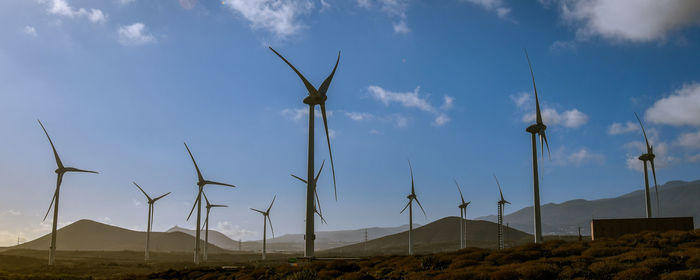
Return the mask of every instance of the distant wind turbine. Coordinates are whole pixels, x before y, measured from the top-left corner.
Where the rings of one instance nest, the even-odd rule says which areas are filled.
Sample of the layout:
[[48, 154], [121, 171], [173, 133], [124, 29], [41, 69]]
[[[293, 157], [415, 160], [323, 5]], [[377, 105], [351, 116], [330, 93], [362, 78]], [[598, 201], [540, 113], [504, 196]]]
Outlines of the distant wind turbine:
[[[325, 160], [324, 160], [313, 182], [314, 186], [315, 203], [314, 208], [315, 213], [319, 215], [321, 222], [327, 224], [327, 222], [324, 218], [322, 214], [320, 201], [317, 192], [317, 183], [325, 163]], [[295, 175], [291, 174], [291, 176], [307, 184], [309, 183], [306, 180], [299, 177]]]
[[409, 200], [405, 207], [401, 211], [402, 214], [408, 207], [409, 211], [409, 255], [413, 255], [414, 253], [412, 234], [413, 227], [412, 218], [413, 220], [412, 202], [415, 200], [419, 206], [427, 220], [427, 216], [422, 206], [417, 198], [415, 191], [415, 187], [413, 174], [412, 167], [410, 161], [408, 161], [410, 170], [411, 178], [411, 193], [407, 197]]
[[494, 175], [494, 179], [495, 179], [498, 186], [500, 195], [500, 199], [498, 202], [498, 246], [499, 250], [505, 248], [504, 238], [503, 223], [503, 213], [505, 204], [509, 204], [511, 203], [506, 200], [505, 200], [503, 196], [501, 187], [499, 182], [495, 174]]
[[206, 261], [208, 260], [208, 244], [209, 246], [208, 239], [209, 215], [212, 208], [219, 207], [228, 207], [227, 205], [223, 205], [211, 204], [208, 199], [205, 193], [203, 191], [202, 194], [204, 196], [206, 204], [206, 214], [204, 226], [205, 226], [205, 240], [204, 247], [203, 260]]
[[466, 232], [467, 218], [466, 220], [467, 212], [467, 207], [470, 203], [470, 200], [469, 202], [465, 202], [463, 195], [461, 191], [461, 188], [455, 178], [454, 181], [458, 188], [461, 200], [461, 204], [459, 204], [460, 214], [460, 249], [466, 248], [467, 236]]
[[535, 243], [539, 243], [542, 242], [542, 233], [541, 220], [540, 205], [539, 186], [537, 160], [538, 162], [537, 149], [537, 135], [539, 135], [542, 155], [544, 158], [544, 144], [547, 148], [548, 156], [550, 156], [550, 151], [545, 131], [547, 127], [543, 122], [539, 102], [534, 75], [527, 51], [525, 49], [525, 52], [532, 78], [536, 104], [536, 123], [528, 127], [526, 131], [532, 134], [532, 146], [533, 154], [532, 158], [533, 162], [533, 180], [534, 202], [534, 233]]
[[60, 188], [64, 174], [70, 172], [99, 173], [95, 171], [83, 170], [71, 167], [65, 167], [62, 162], [52, 141], [49, 135], [40, 120], [38, 120], [39, 123], [46, 135], [49, 141], [52, 148], [57, 166], [55, 172], [57, 175], [57, 179], [55, 191], [51, 202], [44, 218], [44, 222], [48, 215], [51, 210], [51, 206], [54, 205], [53, 216], [52, 228], [51, 237], [51, 242], [49, 254], [49, 258], [48, 265], [54, 265], [55, 263], [56, 238], [58, 214], [59, 200]]
[[172, 192], [169, 192], [153, 199], [136, 183], [132, 182], [146, 197], [148, 201], [148, 208], [147, 229], [147, 233], [145, 253], [145, 261], [150, 261], [150, 234], [152, 229], [153, 219], [154, 207], [154, 203], [158, 200], [170, 194]]
[[257, 209], [251, 208], [250, 209], [254, 211], [258, 212], [263, 215], [264, 224], [263, 239], [262, 260], [266, 260], [266, 234], [267, 222], [269, 219], [270, 225], [270, 226], [273, 238], [274, 238], [274, 231], [271, 220], [269, 216], [270, 211], [273, 205], [276, 198], [276, 194], [266, 211], [262, 211]]
[[197, 209], [197, 219], [195, 232], [196, 238], [195, 238], [194, 261], [195, 264], [199, 264], [201, 260], [200, 261], [200, 256], [199, 251], [201, 239], [200, 240], [201, 222], [201, 198], [203, 193], [203, 189], [205, 185], [218, 185], [231, 187], [235, 187], [234, 185], [223, 183], [205, 180], [191, 152], [186, 143], [185, 142], [185, 146], [192, 160], [197, 173], [198, 179], [197, 185], [198, 187], [198, 193], [194, 204], [188, 216], [187, 221], [190, 218], [196, 206]]
[[649, 187], [648, 171], [647, 166], [647, 160], [651, 165], [654, 182], [654, 186], [656, 198], [657, 210], [657, 216], [660, 216], [661, 211], [660, 210], [658, 188], [656, 176], [655, 171], [655, 167], [654, 162], [655, 156], [653, 152], [653, 146], [649, 144], [645, 130], [643, 125], [636, 112], [634, 113], [642, 129], [646, 145], [647, 152], [637, 158], [643, 162], [644, 170], [645, 189], [646, 217], [651, 218], [652, 216], [651, 203]]
[[320, 107], [325, 129], [333, 177], [335, 198], [337, 201], [336, 181], [327, 120], [325, 103], [327, 99], [327, 92], [338, 65], [340, 56], [340, 51], [335, 65], [331, 73], [317, 89], [288, 61], [279, 53], [270, 47], [270, 49], [282, 59], [297, 74], [304, 84], [309, 95], [302, 101], [309, 106], [308, 153], [307, 184], [306, 201], [306, 213], [305, 244], [304, 257], [314, 257], [314, 242], [315, 238], [314, 223], [314, 214], [316, 210], [314, 206], [315, 184], [313, 180], [314, 176], [314, 122], [315, 106], [319, 105]]

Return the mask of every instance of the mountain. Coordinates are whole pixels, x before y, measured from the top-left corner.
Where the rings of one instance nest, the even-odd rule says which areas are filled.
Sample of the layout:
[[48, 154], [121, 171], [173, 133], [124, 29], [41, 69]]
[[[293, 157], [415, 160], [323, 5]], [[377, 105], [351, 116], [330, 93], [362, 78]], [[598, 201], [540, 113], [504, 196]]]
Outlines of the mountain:
[[[457, 250], [459, 246], [459, 217], [446, 217], [421, 227], [414, 228], [413, 232], [414, 240], [414, 248], [416, 253], [421, 254]], [[342, 255], [346, 256], [350, 255], [389, 254], [403, 254], [407, 253], [408, 237], [408, 231], [402, 232], [363, 242], [347, 246], [325, 250], [318, 255]], [[492, 248], [497, 246], [497, 224], [488, 221], [472, 220], [467, 220], [467, 242], [469, 247], [487, 247]], [[505, 234], [509, 244], [517, 244], [531, 241], [532, 236], [524, 232], [509, 227]]]
[[[578, 234], [578, 227], [581, 227], [582, 234], [590, 235], [590, 222], [592, 218], [645, 218], [645, 196], [643, 190], [638, 190], [633, 192], [613, 198], [594, 200], [587, 200], [579, 199], [567, 201], [559, 204], [549, 203], [541, 206], [542, 220], [542, 227], [544, 235], [571, 235]], [[680, 181], [671, 181], [659, 187], [659, 199], [662, 217], [693, 216], [697, 227], [700, 216], [700, 204], [698, 200], [700, 196], [700, 180], [690, 182]], [[504, 221], [512, 227], [529, 233], [533, 233], [533, 207], [526, 207], [505, 216]], [[651, 186], [652, 214], [656, 217], [656, 200], [654, 190]], [[493, 215], [478, 218], [479, 220], [496, 221], [497, 217]]]
[[[404, 231], [408, 229], [408, 224], [396, 227], [377, 227], [349, 230], [316, 232], [316, 238], [315, 245], [317, 250], [322, 250], [344, 246], [364, 241], [366, 229], [368, 239], [373, 239], [393, 234]], [[304, 234], [286, 234], [281, 236], [273, 238], [267, 240], [268, 251], [294, 251], [298, 252], [304, 250]], [[220, 232], [209, 230], [209, 243], [228, 250], [239, 250], [239, 241], [235, 241]], [[246, 241], [240, 244], [240, 249], [244, 251], [256, 251], [261, 250], [262, 244], [262, 240]], [[196, 231], [175, 226], [166, 232], [182, 232], [194, 236]]]
[[[89, 220], [80, 220], [57, 230], [57, 250], [72, 251], [145, 251], [146, 233], [126, 229]], [[191, 236], [181, 232], [152, 232], [150, 247], [152, 252], [193, 252], [195, 239]], [[50, 247], [51, 234], [47, 234], [39, 238], [16, 246], [10, 247], [7, 249], [23, 249], [46, 250]], [[217, 246], [210, 245], [209, 252], [214, 253], [221, 253], [225, 251]]]

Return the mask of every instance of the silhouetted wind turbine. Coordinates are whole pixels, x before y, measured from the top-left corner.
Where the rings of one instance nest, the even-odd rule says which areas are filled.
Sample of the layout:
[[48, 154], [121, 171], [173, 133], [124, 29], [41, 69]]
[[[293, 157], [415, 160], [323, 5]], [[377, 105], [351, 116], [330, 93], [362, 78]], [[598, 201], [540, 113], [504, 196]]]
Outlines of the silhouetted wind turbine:
[[[325, 160], [324, 160], [313, 182], [314, 186], [315, 203], [314, 208], [315, 213], [319, 215], [321, 222], [327, 224], [327, 223], [322, 214], [320, 202], [317, 192], [317, 183], [320, 175], [325, 163]], [[291, 176], [307, 184], [308, 184], [307, 180], [301, 178], [295, 175], [291, 174]]]
[[461, 204], [459, 204], [460, 214], [460, 249], [462, 249], [466, 247], [467, 238], [466, 237], [466, 228], [467, 222], [466, 217], [467, 211], [467, 207], [470, 203], [470, 200], [469, 202], [465, 202], [463, 195], [461, 191], [461, 188], [455, 178], [454, 181], [458, 188], [461, 200]]
[[269, 219], [272, 235], [274, 239], [274, 231], [271, 220], [269, 216], [270, 211], [273, 205], [276, 198], [275, 194], [271, 203], [265, 212], [257, 209], [251, 208], [250, 209], [254, 211], [258, 212], [263, 215], [264, 222], [263, 243], [262, 256], [262, 260], [266, 260], [266, 232], [267, 222]]
[[650, 162], [654, 181], [654, 185], [656, 198], [657, 210], [657, 216], [660, 216], [660, 209], [658, 193], [658, 187], [655, 172], [655, 167], [654, 162], [655, 156], [653, 152], [653, 146], [650, 145], [646, 135], [645, 130], [641, 121], [636, 112], [634, 113], [642, 129], [646, 145], [647, 152], [637, 158], [643, 162], [644, 170], [645, 187], [646, 217], [648, 218], [652, 218], [651, 204], [648, 175], [647, 162], [648, 161]]
[[333, 176], [335, 200], [337, 200], [336, 184], [333, 159], [331, 150], [330, 139], [327, 122], [325, 103], [327, 98], [327, 92], [339, 62], [340, 52], [338, 53], [338, 57], [335, 65], [331, 73], [317, 89], [288, 61], [280, 54], [270, 47], [270, 49], [282, 59], [297, 74], [304, 84], [309, 94], [303, 101], [305, 104], [309, 105], [308, 154], [307, 182], [306, 211], [305, 246], [304, 257], [314, 257], [314, 242], [315, 238], [314, 223], [314, 217], [315, 209], [314, 205], [315, 185], [313, 181], [314, 167], [314, 121], [315, 105], [319, 105], [323, 119], [326, 135], [330, 158]]
[[207, 261], [208, 257], [208, 237], [209, 215], [212, 208], [219, 207], [228, 207], [227, 205], [223, 205], [211, 204], [208, 199], [205, 193], [203, 191], [202, 194], [204, 196], [206, 204], [206, 214], [204, 226], [205, 226], [205, 241], [203, 259], [205, 261]]
[[538, 160], [537, 154], [536, 135], [539, 134], [542, 154], [544, 157], [544, 145], [546, 145], [549, 157], [550, 152], [545, 131], [547, 127], [543, 122], [539, 102], [534, 76], [529, 57], [525, 49], [525, 52], [532, 78], [536, 104], [536, 123], [528, 127], [526, 131], [532, 134], [533, 166], [533, 180], [534, 202], [534, 233], [535, 243], [542, 242], [541, 216], [540, 211], [540, 207], [539, 186], [537, 162]]
[[503, 221], [503, 216], [504, 206], [506, 203], [509, 204], [511, 203], [506, 200], [505, 200], [503, 196], [501, 187], [499, 182], [497, 178], [494, 173], [494, 177], [498, 186], [500, 195], [500, 199], [498, 202], [498, 243], [499, 249], [504, 249], [505, 245], [504, 242]]
[[148, 207], [147, 230], [147, 236], [145, 254], [145, 261], [150, 261], [150, 235], [152, 228], [153, 221], [154, 203], [158, 200], [170, 194], [172, 192], [169, 192], [153, 199], [136, 183], [132, 182], [146, 197], [148, 201]]
[[403, 213], [408, 207], [409, 211], [409, 255], [413, 255], [413, 247], [412, 232], [413, 228], [412, 219], [413, 218], [412, 203], [415, 200], [419, 206], [427, 220], [427, 216], [422, 206], [417, 198], [415, 191], [414, 179], [413, 175], [412, 168], [410, 161], [408, 161], [410, 170], [411, 178], [411, 193], [407, 197], [409, 200], [406, 206], [402, 209], [400, 213]]
[[43, 220], [45, 221], [51, 209], [52, 204], [54, 206], [52, 227], [50, 251], [49, 252], [49, 258], [48, 265], [54, 265], [55, 263], [56, 238], [57, 228], [58, 213], [60, 189], [63, 177], [65, 173], [72, 172], [99, 173], [95, 171], [84, 170], [71, 167], [65, 167], [60, 159], [56, 149], [51, 139], [43, 125], [39, 119], [38, 121], [46, 135], [50, 143], [56, 160], [57, 168], [55, 172], [57, 175], [57, 179], [55, 191], [50, 205]]
[[199, 250], [201, 239], [200, 241], [201, 221], [201, 198], [203, 191], [204, 186], [209, 184], [214, 185], [218, 185], [231, 187], [235, 187], [234, 185], [223, 183], [205, 180], [191, 152], [186, 143], [185, 142], [185, 146], [192, 160], [194, 165], [197, 172], [198, 180], [197, 184], [198, 188], [198, 194], [196, 198], [195, 202], [188, 216], [187, 221], [190, 217], [196, 206], [197, 209], [197, 220], [195, 233], [196, 237], [195, 239], [194, 260], [194, 264], [200, 264], [200, 259]]

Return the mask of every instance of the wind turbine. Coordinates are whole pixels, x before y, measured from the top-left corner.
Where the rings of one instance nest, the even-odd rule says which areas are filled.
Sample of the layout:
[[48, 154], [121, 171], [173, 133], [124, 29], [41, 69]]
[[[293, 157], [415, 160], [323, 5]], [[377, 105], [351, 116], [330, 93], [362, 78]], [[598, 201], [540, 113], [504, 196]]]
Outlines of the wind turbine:
[[203, 191], [202, 194], [204, 196], [206, 204], [206, 216], [204, 225], [205, 227], [205, 241], [203, 259], [205, 261], [207, 261], [208, 257], [208, 237], [209, 215], [212, 208], [219, 207], [228, 207], [227, 205], [223, 205], [211, 204], [208, 199], [205, 193]]
[[465, 202], [461, 189], [455, 178], [454, 181], [458, 188], [460, 194], [461, 202], [458, 207], [459, 207], [460, 211], [460, 249], [466, 248], [466, 244], [467, 238], [466, 231], [467, 219], [466, 221], [467, 206], [472, 202]]
[[535, 136], [539, 135], [542, 155], [544, 158], [544, 145], [546, 145], [549, 157], [550, 156], [550, 152], [545, 131], [547, 127], [543, 122], [539, 102], [534, 76], [529, 57], [529, 56], [526, 50], [525, 51], [526, 56], [531, 74], [535, 96], [536, 106], [536, 123], [526, 128], [526, 131], [532, 134], [532, 149], [533, 153], [532, 157], [533, 163], [533, 180], [534, 202], [534, 233], [535, 243], [539, 243], [542, 242], [541, 216], [540, 211], [539, 182], [538, 177], [537, 137]]
[[196, 198], [195, 202], [188, 216], [187, 221], [190, 218], [196, 206], [197, 209], [197, 218], [195, 234], [196, 236], [195, 240], [194, 259], [195, 265], [200, 263], [199, 247], [200, 248], [201, 214], [201, 197], [203, 193], [203, 189], [205, 185], [218, 185], [231, 187], [235, 187], [234, 185], [223, 183], [205, 180], [191, 152], [186, 143], [184, 143], [187, 150], [193, 162], [195, 168], [197, 172], [198, 180], [197, 184], [198, 188], [198, 194]]
[[263, 243], [262, 256], [262, 260], [266, 260], [266, 232], [267, 222], [269, 219], [272, 235], [274, 239], [274, 231], [271, 220], [269, 216], [270, 211], [273, 205], [276, 198], [275, 194], [271, 203], [265, 212], [257, 209], [251, 208], [250, 209], [254, 211], [258, 212], [263, 215], [264, 222]]
[[302, 102], [309, 105], [308, 153], [307, 183], [306, 202], [306, 213], [305, 244], [304, 257], [314, 257], [314, 242], [315, 238], [314, 223], [314, 215], [315, 211], [314, 202], [315, 189], [314, 174], [314, 121], [315, 105], [319, 105], [323, 119], [326, 135], [332, 170], [333, 176], [335, 198], [337, 201], [337, 195], [335, 174], [329, 134], [327, 120], [325, 103], [327, 99], [327, 92], [339, 62], [340, 54], [339, 51], [336, 63], [331, 73], [317, 89], [288, 61], [279, 53], [270, 47], [270, 49], [282, 59], [297, 74], [304, 84], [309, 94]]
[[642, 129], [646, 145], [647, 153], [641, 155], [637, 158], [642, 161], [644, 168], [645, 190], [646, 214], [647, 219], [652, 217], [650, 193], [649, 190], [649, 181], [648, 176], [647, 161], [650, 161], [654, 181], [654, 185], [656, 197], [657, 211], [657, 216], [660, 216], [660, 212], [658, 192], [658, 188], [655, 171], [655, 167], [654, 162], [655, 156], [653, 152], [653, 146], [650, 145], [646, 135], [645, 130], [641, 121], [635, 111], [635, 115]]
[[57, 166], [55, 172], [57, 175], [57, 179], [55, 191], [50, 205], [43, 220], [45, 221], [48, 215], [51, 210], [51, 206], [54, 206], [51, 238], [51, 242], [49, 254], [49, 265], [54, 265], [55, 263], [56, 238], [58, 214], [59, 200], [60, 188], [64, 174], [70, 172], [77, 172], [92, 173], [99, 174], [95, 171], [84, 170], [71, 167], [65, 167], [62, 162], [52, 141], [45, 128], [39, 119], [38, 121], [46, 135], [49, 141], [52, 148]]
[[[327, 222], [324, 218], [322, 214], [320, 201], [317, 192], [317, 183], [320, 175], [325, 163], [325, 160], [324, 160], [316, 176], [313, 181], [314, 188], [315, 202], [314, 209], [315, 213], [319, 215], [321, 222], [327, 224]], [[307, 180], [301, 178], [295, 175], [291, 174], [291, 176], [307, 184], [308, 184]]]
[[494, 173], [494, 177], [498, 186], [500, 195], [500, 199], [498, 202], [498, 246], [499, 250], [505, 248], [504, 240], [503, 221], [503, 216], [504, 206], [505, 204], [509, 204], [511, 203], [506, 200], [505, 200], [503, 196], [501, 187], [499, 182], [497, 178]]
[[150, 235], [152, 228], [153, 221], [154, 203], [158, 200], [170, 194], [172, 192], [169, 192], [153, 199], [136, 183], [132, 182], [146, 197], [148, 201], [148, 207], [147, 230], [147, 236], [145, 254], [145, 261], [150, 261]]
[[419, 206], [427, 220], [427, 216], [422, 206], [417, 198], [415, 191], [414, 180], [411, 163], [408, 160], [410, 170], [411, 178], [411, 193], [407, 197], [409, 200], [405, 207], [401, 210], [400, 214], [404, 212], [408, 207], [409, 211], [409, 255], [413, 255], [413, 246], [412, 233], [413, 227], [412, 220], [413, 218], [412, 203], [415, 200]]

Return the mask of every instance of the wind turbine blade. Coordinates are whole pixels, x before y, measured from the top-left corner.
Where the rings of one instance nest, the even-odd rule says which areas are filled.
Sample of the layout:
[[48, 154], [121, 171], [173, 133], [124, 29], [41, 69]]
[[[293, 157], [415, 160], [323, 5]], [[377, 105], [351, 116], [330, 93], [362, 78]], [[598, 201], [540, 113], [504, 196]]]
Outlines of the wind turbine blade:
[[332, 80], [338, 65], [340, 56], [340, 52], [339, 50], [336, 63], [331, 73], [324, 81], [319, 88], [318, 91], [319, 92], [321, 96], [326, 96], [327, 92], [327, 91]]
[[314, 180], [315, 184], [317, 182], [325, 163], [325, 159], [324, 161], [323, 159], [322, 164]]
[[150, 218], [150, 222], [149, 229], [151, 229], [152, 231], [153, 226], [152, 228], [153, 222], [154, 212], [154, 208], [153, 204], [150, 204], [151, 209], [150, 213], [151, 217]]
[[323, 119], [324, 127], [325, 129], [330, 158], [333, 177], [334, 187], [334, 191], [335, 199], [337, 202], [337, 191], [335, 174], [334, 169], [334, 165], [332, 153], [330, 140], [326, 114], [325, 105], [325, 100], [324, 102], [320, 104], [321, 111]]
[[134, 182], [132, 182], [147, 198], [150, 202], [152, 200], [148, 194], [136, 183]]
[[54, 202], [55, 201], [57, 192], [55, 191], [54, 195], [53, 196], [50, 204], [48, 208], [44, 218], [43, 219], [44, 222], [48, 216], [49, 212], [50, 212]]
[[168, 192], [168, 193], [162, 195], [154, 199], [153, 198], [153, 202], [154, 202], [170, 194], [172, 192]]
[[257, 209], [251, 208], [250, 209], [252, 210], [260, 213], [264, 215], [265, 215], [265, 212], [262, 211]]
[[462, 194], [461, 189], [457, 181], [455, 180], [457, 179], [453, 179], [458, 188], [460, 195], [462, 203], [463, 205], [465, 202], [465, 201]]
[[410, 160], [408, 160], [409, 168], [410, 168], [411, 182], [411, 194], [414, 194], [415, 196], [414, 182], [414, 178], [413, 174], [412, 167]]
[[74, 172], [91, 173], [98, 174], [100, 173], [96, 171], [92, 171], [80, 169], [69, 167], [63, 169], [67, 172]]
[[541, 113], [536, 86], [534, 75], [529, 57], [529, 56], [526, 49], [524, 49], [528, 63], [531, 74], [536, 102], [536, 120], [537, 124], [543, 124]]
[[648, 140], [644, 127], [640, 119], [636, 113], [637, 112], [634, 112], [635, 116], [637, 119], [642, 129], [646, 145], [648, 154], [651, 149], [651, 147]]
[[57, 165], [59, 168], [63, 168], [63, 165], [58, 154], [54, 145], [49, 135], [40, 120], [38, 120], [39, 123], [46, 135], [49, 141], [53, 151]]
[[218, 185], [232, 187], [237, 187], [231, 184], [228, 184], [219, 182], [211, 181], [205, 181], [205, 184]]
[[202, 194], [205, 199], [206, 204], [207, 208], [211, 207], [211, 206], [210, 202], [209, 202], [205, 192], [202, 191]]
[[276, 197], [276, 194], [273, 198], [272, 202], [271, 203], [267, 209], [266, 213], [270, 214], [269, 213], [269, 212], [275, 201]]
[[274, 239], [274, 231], [272, 223], [270, 218], [269, 215], [265, 215], [265, 218], [267, 218], [269, 222], [271, 230], [271, 232]]
[[417, 198], [415, 199], [417, 203], [422, 211], [426, 219], [427, 219], [427, 216], [419, 200]]
[[210, 208], [217, 207], [229, 207], [226, 205], [212, 204], [211, 203]]
[[62, 178], [63, 176], [62, 174], [58, 174], [57, 179], [56, 187], [54, 195], [48, 209], [46, 214], [43, 220], [45, 221], [50, 211], [52, 206], [58, 195], [59, 188], [62, 182]]
[[499, 182], [495, 174], [493, 174], [494, 177], [498, 186], [501, 199], [501, 201], [505, 201], [503, 196], [501, 187]]
[[412, 201], [412, 200], [409, 199], [409, 201], [406, 205], [401, 211], [400, 214], [404, 212], [409, 206]]
[[540, 133], [541, 137], [541, 141], [544, 140], [544, 145], [546, 146], [548, 153], [548, 157], [550, 161], [551, 159], [551, 154], [547, 139], [546, 134], [544, 130], [543, 129]]
[[202, 192], [200, 187], [200, 190], [191, 210], [187, 218], [187, 222], [188, 221], [192, 214], [195, 208], [196, 207], [199, 200]]
[[272, 51], [280, 57], [288, 66], [292, 68], [292, 69], [299, 77], [301, 79], [310, 95], [314, 95], [318, 94], [318, 92], [314, 86], [310, 83], [308, 81], [290, 62], [275, 50], [273, 48], [269, 47]]
[[291, 174], [290, 174], [291, 176], [303, 182], [303, 183], [307, 183], [307, 182], [306, 180], [299, 177], [295, 175]]
[[322, 216], [322, 212], [320, 202], [320, 200], [317, 193], [316, 189], [314, 189], [314, 192], [316, 200], [316, 205], [318, 206], [317, 208], [320, 216]]
[[320, 219], [322, 223], [327, 224], [328, 224], [324, 217], [323, 217], [322, 213], [317, 210], [319, 209], [315, 209], [315, 211], [319, 216]]
[[199, 182], [200, 181], [204, 181], [204, 179], [198, 166], [189, 148], [185, 141], [184, 145], [185, 145], [188, 152], [192, 160], [197, 172]]
[[658, 187], [655, 171], [654, 159], [653, 158], [650, 160], [651, 166], [654, 182], [654, 186], [656, 198], [657, 210], [657, 215], [660, 215], [660, 207], [659, 200]]

